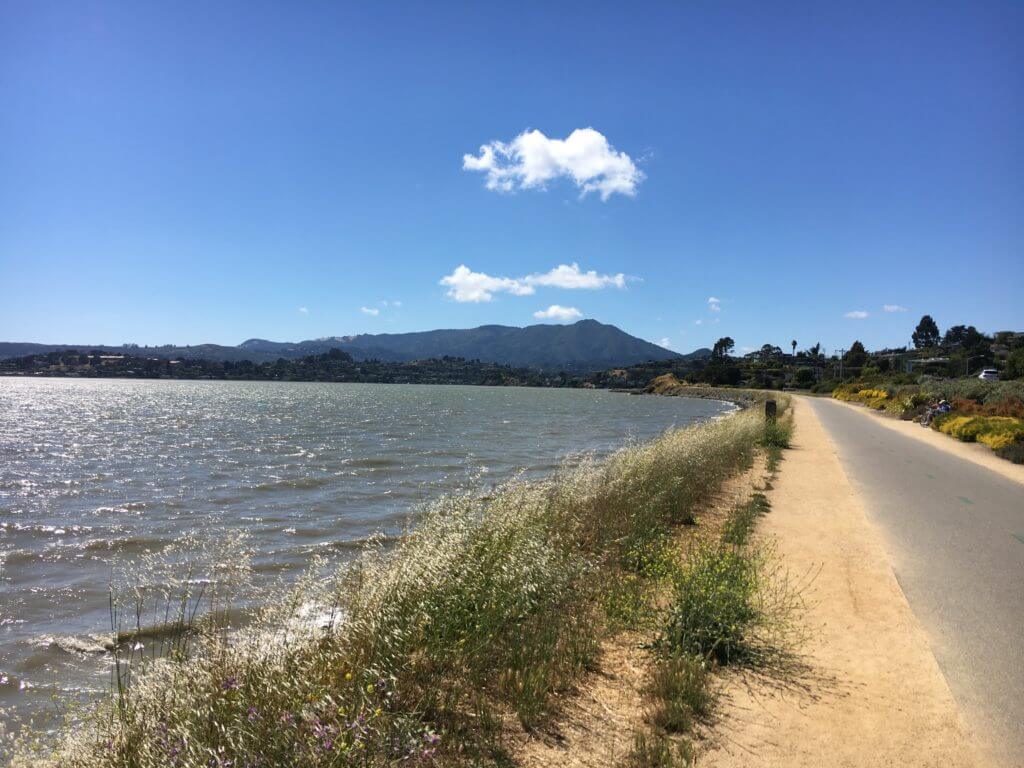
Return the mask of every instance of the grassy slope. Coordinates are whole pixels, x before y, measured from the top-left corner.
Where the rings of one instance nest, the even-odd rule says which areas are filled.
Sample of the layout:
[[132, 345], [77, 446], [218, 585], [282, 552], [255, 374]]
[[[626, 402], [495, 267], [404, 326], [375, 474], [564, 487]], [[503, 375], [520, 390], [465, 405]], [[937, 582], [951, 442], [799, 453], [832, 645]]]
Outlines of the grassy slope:
[[[748, 464], [763, 433], [762, 416], [753, 408], [712, 423], [668, 433], [654, 441], [624, 449], [603, 462], [566, 468], [544, 482], [512, 482], [484, 501], [470, 496], [442, 498], [397, 548], [370, 550], [354, 565], [326, 579], [312, 577], [274, 601], [257, 624], [228, 642], [222, 627], [208, 625], [176, 659], [150, 664], [121, 695], [115, 695], [64, 738], [52, 762], [61, 766], [366, 766], [491, 762], [501, 758], [497, 735], [502, 718], [515, 714], [528, 726], [544, 718], [551, 693], [567, 686], [590, 665], [607, 622], [605, 609], [622, 576], [663, 539], [669, 526], [685, 521], [738, 469]], [[329, 606], [347, 619], [318, 630], [297, 621], [308, 605]], [[23, 745], [20, 759], [27, 764], [40, 764], [29, 746]]]

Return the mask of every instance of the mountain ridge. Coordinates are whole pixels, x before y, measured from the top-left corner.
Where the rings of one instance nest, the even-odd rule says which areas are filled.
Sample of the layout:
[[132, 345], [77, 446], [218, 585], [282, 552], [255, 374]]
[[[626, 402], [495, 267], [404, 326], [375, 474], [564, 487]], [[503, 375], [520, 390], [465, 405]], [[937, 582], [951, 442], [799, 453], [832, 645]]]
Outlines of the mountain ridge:
[[362, 334], [326, 337], [295, 342], [279, 342], [253, 337], [235, 346], [212, 344], [144, 347], [133, 345], [88, 345], [0, 342], [0, 359], [71, 349], [82, 351], [97, 350], [110, 353], [128, 352], [162, 358], [186, 357], [210, 360], [266, 362], [282, 357], [289, 359], [324, 353], [334, 348], [341, 349], [359, 360], [374, 359], [397, 362], [444, 357], [459, 357], [541, 370], [592, 371], [650, 361], [706, 357], [709, 351], [702, 349], [683, 355], [626, 333], [615, 326], [588, 319], [567, 325], [539, 324], [522, 327], [491, 324], [467, 329], [440, 329], [402, 333]]

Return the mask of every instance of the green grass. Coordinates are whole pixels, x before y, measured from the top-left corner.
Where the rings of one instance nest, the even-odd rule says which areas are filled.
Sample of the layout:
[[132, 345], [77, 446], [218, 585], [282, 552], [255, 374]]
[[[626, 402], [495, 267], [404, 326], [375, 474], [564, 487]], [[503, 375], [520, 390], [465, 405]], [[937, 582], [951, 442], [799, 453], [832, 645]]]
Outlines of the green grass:
[[655, 704], [651, 717], [651, 723], [655, 728], [668, 733], [686, 733], [690, 731], [695, 718], [706, 716], [713, 706], [713, 697], [709, 685], [707, 663], [703, 658], [689, 655], [664, 657], [656, 667], [653, 673], [649, 692]]
[[741, 546], [747, 543], [756, 525], [757, 519], [770, 511], [770, 503], [764, 493], [754, 493], [749, 500], [732, 508], [722, 532], [722, 540], [726, 545]]
[[[261, 596], [267, 606], [246, 629], [228, 632], [231, 596], [219, 593], [210, 619], [196, 624], [189, 640], [169, 657], [133, 662], [118, 691], [91, 710], [75, 711], [52, 752], [38, 752], [27, 740], [15, 746], [15, 763], [73, 768], [196, 768], [254, 766], [403, 766], [428, 763], [438, 755], [455, 762], [484, 765], [500, 758], [499, 723], [511, 713], [530, 728], [551, 715], [552, 694], [566, 689], [594, 663], [599, 641], [609, 629], [609, 596], [624, 573], [636, 577], [636, 600], [646, 600], [645, 585], [670, 578], [667, 530], [688, 520], [738, 468], [748, 466], [763, 435], [763, 417], [752, 408], [718, 421], [668, 433], [651, 442], [628, 447], [604, 461], [569, 465], [544, 481], [510, 483], [484, 499], [472, 494], [442, 498], [424, 511], [415, 528], [394, 547], [372, 546], [355, 562], [331, 575], [317, 564], [294, 589]], [[695, 646], [732, 651], [718, 625]], [[320, 627], [308, 619], [311, 608], [342, 618]], [[187, 600], [190, 612], [200, 611], [201, 594]], [[179, 605], [178, 596], [166, 594], [168, 605]], [[630, 597], [618, 595], [623, 614]], [[723, 552], [729, 570], [737, 567]]]
[[766, 420], [763, 429], [762, 445], [768, 448], [784, 449], [790, 447], [793, 429], [793, 424], [790, 418], [779, 418]]
[[686, 768], [694, 764], [694, 755], [692, 747], [686, 741], [674, 741], [661, 734], [648, 735], [643, 733], [637, 733], [635, 737], [634, 746], [625, 764], [625, 768]]

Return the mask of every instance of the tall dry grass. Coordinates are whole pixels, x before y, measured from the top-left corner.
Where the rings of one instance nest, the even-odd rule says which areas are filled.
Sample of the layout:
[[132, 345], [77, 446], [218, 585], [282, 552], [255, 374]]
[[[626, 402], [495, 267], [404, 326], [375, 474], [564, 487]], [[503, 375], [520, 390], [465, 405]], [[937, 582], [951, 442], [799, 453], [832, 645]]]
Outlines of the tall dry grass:
[[[266, 598], [266, 606], [247, 627], [229, 632], [231, 599], [218, 592], [219, 613], [184, 628], [191, 639], [164, 656], [128, 660], [113, 694], [90, 710], [74, 712], [56, 745], [23, 740], [15, 746], [14, 764], [88, 768], [255, 768], [262, 766], [401, 766], [432, 764], [443, 755], [448, 762], [476, 764], [500, 757], [498, 733], [502, 719], [517, 716], [528, 728], [550, 713], [553, 693], [569, 686], [593, 661], [606, 624], [605, 598], [639, 554], [658, 546], [672, 524], [691, 522], [698, 508], [739, 468], [747, 466], [764, 435], [763, 416], [753, 408], [717, 421], [667, 433], [652, 442], [626, 447], [605, 460], [567, 465], [545, 481], [512, 481], [484, 500], [470, 495], [445, 497], [430, 506], [414, 528], [395, 547], [371, 546], [354, 562], [324, 577], [319, 565], [294, 587]], [[195, 593], [183, 603], [167, 593], [167, 603], [189, 618], [198, 607]], [[236, 561], [231, 573], [245, 572]]]

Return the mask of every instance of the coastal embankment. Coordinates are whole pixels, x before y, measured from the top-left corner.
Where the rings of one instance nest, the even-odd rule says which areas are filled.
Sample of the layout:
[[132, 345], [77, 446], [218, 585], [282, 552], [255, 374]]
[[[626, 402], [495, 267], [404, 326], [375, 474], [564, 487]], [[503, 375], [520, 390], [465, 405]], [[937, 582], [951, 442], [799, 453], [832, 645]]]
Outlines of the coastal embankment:
[[[242, 546], [209, 571], [180, 552], [178, 580], [188, 594], [146, 591], [144, 583], [124, 591], [119, 615], [132, 616], [132, 603], [162, 596], [186, 639], [158, 653], [132, 646], [116, 659], [112, 695], [91, 709], [73, 710], [56, 745], [45, 736], [15, 744], [15, 764], [107, 768], [161, 766], [338, 766], [495, 763], [506, 757], [509, 721], [531, 732], [558, 720], [558, 696], [573, 689], [598, 666], [604, 639], [659, 616], [672, 669], [692, 671], [746, 652], [747, 638], [729, 632], [750, 625], [759, 569], [756, 557], [741, 548], [753, 517], [682, 570], [672, 531], [692, 524], [734, 475], [752, 465], [761, 447], [775, 438], [759, 410], [749, 409], [623, 449], [604, 460], [569, 464], [545, 479], [511, 482], [489, 494], [448, 495], [431, 506], [408, 534], [392, 547], [370, 545], [357, 561], [329, 574], [316, 563], [293, 589], [264, 595], [269, 603], [251, 625], [238, 632], [229, 626], [233, 586], [247, 578]], [[666, 587], [673, 602], [706, 599], [720, 579], [736, 586], [735, 617], [714, 610], [693, 625], [689, 611], [649, 613]], [[310, 605], [329, 620], [309, 622]], [[192, 627], [192, 616], [212, 617]]]

